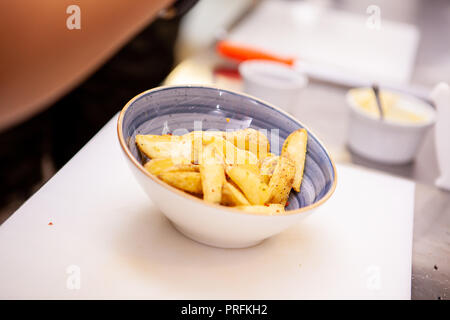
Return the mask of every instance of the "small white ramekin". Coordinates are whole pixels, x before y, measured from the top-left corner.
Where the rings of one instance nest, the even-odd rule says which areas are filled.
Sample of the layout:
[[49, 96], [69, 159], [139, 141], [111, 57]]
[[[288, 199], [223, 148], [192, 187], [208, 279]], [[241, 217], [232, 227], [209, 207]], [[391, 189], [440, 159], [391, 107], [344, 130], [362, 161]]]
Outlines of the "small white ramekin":
[[[433, 107], [425, 102], [415, 97], [395, 92], [400, 102], [407, 105], [408, 109], [412, 110], [424, 115], [425, 120], [417, 123], [411, 122], [403, 122], [387, 119], [380, 120], [378, 115], [370, 113], [358, 106], [352, 94], [352, 89], [347, 92], [346, 98], [349, 108], [348, 146], [354, 152], [368, 159], [387, 164], [403, 164], [413, 161], [420, 147], [426, 132], [434, 125], [436, 115]], [[369, 89], [367, 88], [356, 88], [359, 89]]]
[[300, 104], [300, 96], [303, 88], [307, 86], [308, 82], [308, 78], [304, 75], [285, 64], [277, 62], [265, 60], [249, 60], [239, 64], [239, 72], [243, 80], [244, 88], [244, 92], [268, 102], [288, 112], [293, 112], [296, 106]]

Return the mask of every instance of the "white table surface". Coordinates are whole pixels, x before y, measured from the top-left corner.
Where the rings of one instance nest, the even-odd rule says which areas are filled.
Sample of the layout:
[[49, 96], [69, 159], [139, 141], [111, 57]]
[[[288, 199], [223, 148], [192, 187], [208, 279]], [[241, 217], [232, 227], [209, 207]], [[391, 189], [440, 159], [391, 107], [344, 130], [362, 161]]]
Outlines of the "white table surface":
[[409, 299], [411, 291], [411, 261], [414, 194], [415, 183], [344, 165], [338, 165], [338, 187], [334, 196], [308, 219], [255, 247], [246, 249], [218, 249], [199, 244], [186, 238], [177, 232], [146, 196], [135, 181], [121, 153], [116, 137], [115, 117], [63, 168], [0, 227], [0, 298], [59, 298], [63, 299], [94, 298], [147, 298], [151, 299], [178, 298], [233, 298], [301, 299], [318, 298], [384, 298]]

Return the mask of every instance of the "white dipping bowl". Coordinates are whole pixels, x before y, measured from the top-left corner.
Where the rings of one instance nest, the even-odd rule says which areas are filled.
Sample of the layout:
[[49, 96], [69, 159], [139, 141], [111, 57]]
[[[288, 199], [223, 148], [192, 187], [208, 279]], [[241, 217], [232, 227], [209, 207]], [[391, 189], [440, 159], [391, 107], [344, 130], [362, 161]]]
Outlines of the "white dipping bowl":
[[[358, 106], [352, 94], [352, 89], [347, 92], [346, 98], [349, 108], [348, 145], [352, 151], [364, 157], [381, 163], [392, 164], [404, 164], [413, 161], [420, 147], [426, 132], [434, 125], [436, 114], [432, 106], [421, 100], [412, 96], [394, 92], [403, 106], [409, 110], [423, 116], [425, 120], [418, 122], [406, 122], [389, 119], [380, 120], [379, 115], [371, 113]], [[370, 89], [368, 88], [356, 88], [359, 89]], [[384, 92], [389, 91], [383, 89]]]
[[243, 80], [244, 88], [244, 92], [273, 104], [288, 112], [292, 113], [299, 103], [302, 90], [308, 83], [308, 78], [304, 75], [285, 64], [272, 61], [262, 60], [249, 60], [239, 64], [239, 72]]

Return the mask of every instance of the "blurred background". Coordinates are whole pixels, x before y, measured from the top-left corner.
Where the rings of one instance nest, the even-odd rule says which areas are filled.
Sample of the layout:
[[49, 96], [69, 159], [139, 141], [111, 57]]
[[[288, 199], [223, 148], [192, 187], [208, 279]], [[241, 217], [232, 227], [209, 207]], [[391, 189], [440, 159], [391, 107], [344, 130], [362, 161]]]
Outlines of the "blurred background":
[[[169, 10], [170, 0], [100, 1], [43, 1], [0, 2], [0, 29], [2, 44], [0, 61], [0, 225], [5, 220], [75, 155], [132, 97], [145, 90], [161, 85], [188, 84], [206, 84], [249, 93], [281, 107], [305, 124], [323, 141], [337, 162], [408, 179], [416, 182], [412, 298], [448, 299], [450, 200], [450, 162], [449, 158], [450, 99], [448, 85], [450, 78], [450, 1], [446, 0], [227, 0], [176, 1], [195, 5], [186, 13], [176, 14]], [[66, 21], [73, 12], [65, 9], [76, 3], [81, 7], [81, 30], [66, 29]], [[438, 189], [434, 181], [446, 171]], [[256, 58], [265, 60], [260, 65], [248, 63]], [[348, 91], [359, 87], [369, 87], [361, 91]], [[439, 82], [445, 83], [432, 91]], [[377, 87], [381, 93], [377, 101]]]
[[[279, 57], [295, 58], [297, 69], [308, 81], [296, 103], [289, 111], [309, 127], [322, 139], [338, 162], [354, 164], [400, 176], [431, 186], [439, 175], [433, 130], [427, 130], [413, 161], [403, 164], [388, 164], [362, 156], [348, 148], [349, 119], [346, 92], [351, 87], [369, 85], [374, 82], [398, 89], [428, 102], [431, 90], [439, 81], [450, 82], [450, 43], [445, 31], [450, 29], [450, 2], [446, 0], [403, 0], [399, 1], [331, 0], [327, 1], [237, 0], [200, 0], [187, 14], [169, 19], [156, 18], [139, 28], [139, 32], [128, 39], [103, 61], [92, 67], [89, 73], [46, 103], [41, 103], [37, 111], [16, 118], [7, 114], [8, 100], [2, 100], [3, 119], [0, 124], [1, 160], [0, 224], [53, 175], [116, 114], [129, 99], [147, 89], [163, 84], [198, 83], [209, 84], [247, 92], [238, 69], [238, 62], [216, 50], [216, 45], [222, 41]], [[8, 79], [1, 77], [2, 92], [6, 92]]]

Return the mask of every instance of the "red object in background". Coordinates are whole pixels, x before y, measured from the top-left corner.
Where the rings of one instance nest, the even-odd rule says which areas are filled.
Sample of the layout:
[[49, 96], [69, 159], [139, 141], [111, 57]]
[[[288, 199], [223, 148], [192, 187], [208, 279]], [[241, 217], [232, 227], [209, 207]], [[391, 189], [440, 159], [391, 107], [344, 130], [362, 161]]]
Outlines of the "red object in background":
[[214, 76], [224, 76], [229, 78], [240, 79], [241, 77], [237, 68], [228, 67], [224, 66], [218, 66], [214, 68], [213, 72]]
[[231, 42], [223, 40], [224, 41], [219, 41], [216, 47], [217, 52], [223, 56], [229, 58], [239, 61], [252, 60], [252, 59], [267, 60], [279, 62], [292, 66], [296, 60], [293, 58], [285, 58], [274, 55], [255, 49], [231, 43]]

